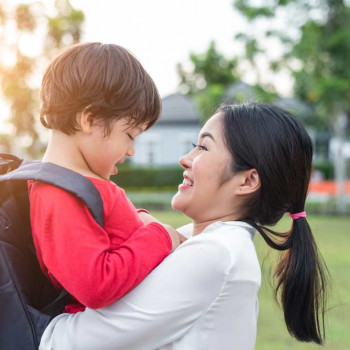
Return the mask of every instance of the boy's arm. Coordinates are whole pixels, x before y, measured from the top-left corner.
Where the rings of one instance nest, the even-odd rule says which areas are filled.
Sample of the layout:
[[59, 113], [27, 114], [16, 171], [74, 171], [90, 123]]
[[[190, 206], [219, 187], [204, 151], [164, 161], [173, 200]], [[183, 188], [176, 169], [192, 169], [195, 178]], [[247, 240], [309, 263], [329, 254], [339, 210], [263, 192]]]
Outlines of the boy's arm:
[[[100, 308], [110, 304], [117, 300], [141, 282], [171, 251], [172, 243], [168, 233], [163, 226], [155, 222], [150, 223], [137, 229], [131, 237], [116, 249], [111, 249], [111, 243], [107, 233], [95, 221], [86, 207], [81, 205], [74, 197], [64, 191], [58, 189], [54, 192], [56, 200], [45, 203], [34, 203], [42, 200], [40, 196], [31, 201], [31, 208], [36, 206], [42, 210], [33, 210], [32, 223], [34, 227], [45, 227], [44, 231], [34, 234], [34, 239], [37, 243], [44, 266], [48, 274], [62, 286], [82, 304], [91, 308]], [[49, 206], [54, 205], [54, 209]]]

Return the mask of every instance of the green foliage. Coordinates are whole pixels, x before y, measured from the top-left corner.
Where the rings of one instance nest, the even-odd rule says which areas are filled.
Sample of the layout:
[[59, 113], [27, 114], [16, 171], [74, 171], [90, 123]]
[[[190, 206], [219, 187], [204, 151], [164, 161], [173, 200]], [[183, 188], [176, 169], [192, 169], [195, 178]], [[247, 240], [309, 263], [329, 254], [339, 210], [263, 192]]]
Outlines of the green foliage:
[[143, 167], [123, 166], [119, 166], [119, 173], [116, 175], [111, 177], [112, 181], [113, 181], [123, 188], [133, 188], [133, 189], [146, 187], [149, 188], [171, 188], [176, 189], [179, 184], [183, 182], [183, 170], [180, 166], [164, 167]]
[[224, 91], [227, 86], [237, 81], [237, 74], [236, 70], [237, 66], [237, 62], [235, 58], [228, 59], [217, 50], [215, 43], [212, 41], [206, 51], [200, 54], [191, 54], [190, 59], [193, 66], [189, 69], [185, 69], [182, 64], [178, 64], [177, 68], [180, 79], [180, 84], [179, 89], [192, 96], [193, 96], [201, 113], [204, 117], [204, 121], [212, 114], [221, 102], [222, 96]]
[[276, 93], [273, 91], [268, 91], [268, 90], [263, 88], [259, 85], [256, 85], [252, 87], [257, 97], [257, 101], [261, 103], [273, 103], [278, 97], [277, 93]]
[[[342, 27], [338, 26], [334, 27], [330, 25], [330, 22], [319, 24], [309, 20], [301, 29], [302, 36], [300, 41], [294, 45], [289, 54], [303, 59], [304, 65], [302, 69], [295, 73], [296, 87], [296, 91], [299, 95], [315, 104], [323, 117], [327, 119], [332, 123], [337, 112], [342, 110], [349, 114], [350, 110], [350, 68], [348, 62], [350, 58], [350, 30], [347, 25]], [[347, 7], [342, 13], [338, 13], [337, 17], [337, 21], [342, 22], [344, 16], [350, 22], [350, 13]]]
[[211, 41], [208, 49], [202, 54], [191, 54], [190, 58], [193, 68], [189, 70], [185, 69], [182, 64], [179, 64], [177, 69], [181, 80], [179, 88], [184, 90], [188, 93], [193, 94], [203, 90], [211, 85], [227, 85], [236, 81], [237, 80], [236, 69], [237, 63], [235, 59], [226, 59], [216, 48], [215, 42]]
[[256, 7], [250, 6], [248, 2], [244, 0], [236, 0], [235, 3], [235, 7], [242, 13], [250, 20], [257, 19], [255, 18], [262, 17], [272, 17], [274, 14], [273, 8], [269, 7]]
[[55, 17], [48, 18], [48, 33], [49, 45], [48, 49], [53, 46], [53, 47], [60, 48], [60, 47], [79, 42], [81, 38], [81, 27], [85, 19], [83, 11], [74, 9], [68, 0], [61, 1], [56, 2], [56, 7], [59, 11]]
[[214, 114], [216, 108], [220, 105], [225, 88], [224, 84], [214, 84], [208, 86], [204, 89], [194, 95], [194, 99], [203, 117], [203, 122], [207, 120], [211, 116]]
[[[10, 53], [15, 59], [12, 65], [3, 62], [4, 54], [0, 59], [0, 81], [2, 93], [10, 105], [10, 115], [9, 122], [15, 127], [16, 137], [25, 137], [30, 140], [27, 146], [27, 153], [33, 157], [36, 157], [38, 134], [34, 124], [39, 110], [38, 91], [38, 87], [33, 85], [33, 78], [38, 71], [42, 70], [43, 64], [55, 49], [79, 41], [81, 34], [81, 26], [84, 20], [84, 15], [82, 11], [76, 10], [71, 6], [68, 0], [56, 0], [55, 4], [56, 10], [55, 16], [51, 17], [47, 15], [41, 10], [45, 8], [43, 3], [38, 2], [27, 4], [19, 4], [5, 7], [0, 0], [0, 25], [2, 30], [0, 32], [0, 49], [4, 52]], [[35, 57], [25, 55], [20, 48], [21, 33], [25, 33], [33, 36], [38, 35], [36, 31], [37, 23], [47, 19], [47, 34], [44, 40], [45, 44], [42, 53]], [[9, 42], [6, 35], [8, 28], [12, 28], [15, 24], [17, 42]]]
[[[284, 46], [285, 53], [279, 61], [271, 62], [271, 68], [275, 71], [286, 69], [291, 71], [295, 80], [295, 92], [298, 97], [314, 105], [317, 113], [330, 125], [334, 124], [336, 117], [340, 112], [344, 112], [349, 116], [350, 112], [350, 67], [348, 63], [350, 59], [350, 8], [348, 2], [341, 0], [322, 0], [315, 2], [303, 0], [292, 1], [288, 0], [271, 2], [267, 11], [248, 0], [235, 0], [234, 5], [252, 24], [256, 24], [257, 17], [271, 19], [271, 14], [284, 13], [286, 26], [283, 30], [276, 30], [271, 26], [265, 29], [265, 37], [279, 39]], [[253, 51], [247, 52], [246, 56], [249, 61], [262, 52], [258, 47]], [[255, 33], [251, 36], [242, 35], [238, 37], [247, 44], [258, 37]], [[290, 28], [299, 29], [299, 36], [289, 34]], [[299, 63], [297, 67], [291, 63], [296, 59]], [[264, 29], [258, 33], [260, 39]]]
[[[225, 91], [229, 86], [238, 82], [239, 78], [238, 65], [240, 58], [235, 57], [231, 58], [227, 58], [217, 50], [215, 42], [211, 42], [208, 48], [205, 52], [198, 54], [190, 54], [190, 60], [193, 66], [189, 69], [185, 69], [183, 64], [178, 64], [178, 72], [181, 81], [179, 87], [183, 92], [188, 94], [193, 97], [205, 121], [213, 114], [218, 106], [222, 103], [236, 103], [249, 101], [254, 102], [272, 102], [278, 97], [270, 85], [263, 88], [258, 84], [256, 86], [252, 86], [250, 91], [243, 92], [239, 92], [233, 96], [225, 96]], [[257, 39], [249, 36], [244, 33], [240, 33], [236, 37], [236, 39], [245, 41], [245, 58], [248, 59], [253, 67], [255, 66], [254, 60], [256, 55], [261, 52]], [[261, 8], [258, 12], [254, 12], [254, 16], [262, 16], [268, 13], [267, 8]], [[243, 1], [239, 2], [248, 11]], [[254, 98], [252, 101], [252, 94]]]

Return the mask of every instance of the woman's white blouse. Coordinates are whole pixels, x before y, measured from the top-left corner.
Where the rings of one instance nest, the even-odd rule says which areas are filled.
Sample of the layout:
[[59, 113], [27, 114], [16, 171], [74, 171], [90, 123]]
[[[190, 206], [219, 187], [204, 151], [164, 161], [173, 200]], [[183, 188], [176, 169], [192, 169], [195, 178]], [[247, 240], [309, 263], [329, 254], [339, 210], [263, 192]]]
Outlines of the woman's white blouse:
[[217, 222], [210, 225], [200, 234], [189, 239], [167, 258], [137, 287], [117, 302], [105, 308], [96, 310], [88, 309], [84, 312], [60, 315], [53, 320], [45, 331], [39, 349], [70, 350], [152, 350], [156, 349], [189, 350], [205, 349], [212, 350], [254, 350], [258, 312], [258, 292], [261, 280], [260, 268], [253, 242], [254, 229], [245, 222]]

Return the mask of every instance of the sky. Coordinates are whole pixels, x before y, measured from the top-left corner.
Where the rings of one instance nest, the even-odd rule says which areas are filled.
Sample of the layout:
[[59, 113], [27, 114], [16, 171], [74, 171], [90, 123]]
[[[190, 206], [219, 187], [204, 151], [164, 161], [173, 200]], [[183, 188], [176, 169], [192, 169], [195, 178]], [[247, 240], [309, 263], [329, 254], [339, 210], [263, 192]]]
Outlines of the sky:
[[[204, 53], [209, 46], [210, 41], [214, 40], [217, 45], [217, 49], [229, 58], [233, 57], [243, 52], [242, 44], [233, 38], [239, 32], [248, 32], [253, 30], [233, 8], [233, 0], [171, 0], [70, 0], [73, 7], [83, 10], [85, 18], [82, 41], [100, 41], [106, 43], [114, 43], [125, 47], [137, 57], [154, 80], [162, 98], [176, 91], [179, 83], [179, 79], [176, 68], [178, 63], [182, 63], [185, 67], [190, 65], [190, 53]], [[38, 35], [37, 39], [29, 38], [23, 41], [26, 48], [27, 53], [36, 51], [42, 44], [42, 36]], [[279, 91], [285, 95], [290, 94], [291, 82], [287, 76], [281, 76], [279, 80]], [[248, 83], [254, 83], [254, 74], [248, 69], [242, 74], [242, 79]], [[4, 103], [0, 101], [0, 125], [6, 115]], [[6, 0], [11, 3], [30, 3], [36, 0]], [[45, 0], [44, 2], [48, 8], [52, 7], [54, 0]], [[263, 69], [266, 80], [271, 79], [267, 71]], [[8, 32], [7, 37], [11, 37], [11, 31]], [[276, 51], [274, 47], [271, 53]]]
[[84, 41], [100, 41], [119, 44], [132, 52], [140, 61], [155, 81], [162, 96], [172, 93], [176, 90], [179, 81], [176, 69], [176, 64], [188, 62], [190, 53], [202, 53], [207, 49], [211, 40], [215, 40], [219, 50], [228, 55], [234, 55], [239, 49], [239, 45], [234, 44], [233, 36], [244, 24], [242, 18], [232, 9], [232, 0], [218, 0], [214, 1], [202, 0], [178, 0], [174, 1], [166, 0], [101, 0], [97, 2], [89, 0], [70, 0], [73, 6], [83, 10], [86, 16], [86, 20], [83, 37]]

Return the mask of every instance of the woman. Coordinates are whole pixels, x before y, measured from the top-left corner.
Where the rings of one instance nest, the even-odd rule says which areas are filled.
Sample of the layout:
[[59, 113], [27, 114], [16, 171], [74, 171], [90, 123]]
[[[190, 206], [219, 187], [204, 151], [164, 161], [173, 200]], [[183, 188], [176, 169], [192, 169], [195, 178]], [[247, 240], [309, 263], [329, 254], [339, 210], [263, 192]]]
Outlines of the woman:
[[[311, 140], [300, 122], [289, 113], [275, 106], [251, 104], [221, 107], [208, 121], [201, 130], [198, 143], [190, 153], [180, 159], [180, 163], [184, 170], [184, 181], [172, 201], [172, 206], [194, 220], [190, 228], [193, 236], [184, 243], [156, 269], [136, 288], [115, 304], [99, 310], [88, 309], [84, 312], [73, 315], [63, 314], [54, 319], [45, 332], [41, 344], [41, 349], [210, 349], [234, 349], [243, 350], [254, 349], [258, 309], [257, 296], [260, 284], [260, 270], [252, 240], [254, 231], [258, 230], [270, 247], [284, 251], [276, 269], [277, 289], [280, 293], [287, 327], [291, 335], [299, 340], [319, 343], [323, 342], [323, 315], [325, 280], [323, 269], [318, 257], [315, 243], [305, 216], [304, 207], [311, 172], [312, 152]], [[293, 218], [291, 230], [285, 233], [279, 233], [263, 227], [275, 225], [287, 211]]]

